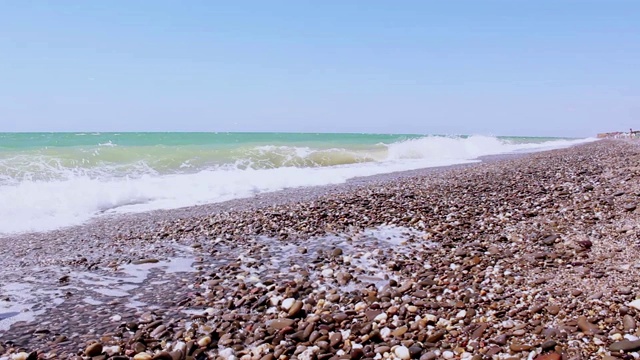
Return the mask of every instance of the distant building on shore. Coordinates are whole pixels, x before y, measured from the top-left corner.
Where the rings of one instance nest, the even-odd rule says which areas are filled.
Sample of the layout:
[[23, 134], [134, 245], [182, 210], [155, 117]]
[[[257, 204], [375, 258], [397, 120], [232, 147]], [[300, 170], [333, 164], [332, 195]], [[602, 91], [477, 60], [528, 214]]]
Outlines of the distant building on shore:
[[635, 131], [629, 128], [629, 132], [619, 132], [601, 133], [597, 134], [597, 138], [612, 138], [616, 139], [631, 138], [640, 138], [640, 130]]

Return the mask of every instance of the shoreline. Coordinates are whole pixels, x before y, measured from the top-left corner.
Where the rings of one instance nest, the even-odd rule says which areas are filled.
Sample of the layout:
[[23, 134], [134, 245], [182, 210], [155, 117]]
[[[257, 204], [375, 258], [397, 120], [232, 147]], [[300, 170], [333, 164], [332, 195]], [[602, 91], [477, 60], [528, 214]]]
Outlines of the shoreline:
[[104, 353], [105, 358], [190, 358], [265, 359], [292, 358], [327, 360], [333, 357], [356, 359], [517, 358], [603, 357], [640, 350], [639, 313], [633, 300], [640, 294], [637, 236], [640, 220], [635, 208], [640, 192], [640, 147], [637, 143], [605, 140], [564, 149], [487, 158], [484, 162], [356, 178], [343, 184], [285, 190], [222, 203], [99, 219], [84, 225], [47, 232], [0, 238], [6, 256], [0, 261], [0, 273], [7, 284], [32, 284], [32, 288], [15, 288], [10, 297], [36, 288], [35, 323], [14, 324], [9, 331], [0, 331], [0, 353], [39, 352], [41, 358], [93, 357]]
[[[234, 199], [217, 202], [166, 209], [158, 209], [145, 211], [125, 213], [104, 213], [94, 217], [81, 224], [72, 225], [50, 230], [0, 234], [0, 242], [4, 239], [15, 239], [54, 236], [62, 236], [68, 232], [84, 232], [85, 228], [89, 228], [93, 226], [116, 225], [123, 222], [127, 223], [126, 227], [136, 227], [141, 220], [146, 223], [172, 219], [208, 216], [214, 213], [243, 210], [255, 210], [266, 207], [304, 201], [309, 201], [322, 195], [352, 191], [358, 187], [384, 183], [408, 177], [428, 176], [435, 173], [439, 173], [455, 169], [478, 166], [484, 164], [515, 159], [537, 153], [526, 153], [489, 155], [476, 158], [474, 162], [431, 167], [409, 170], [354, 177], [342, 183], [312, 186], [295, 187], [261, 193], [248, 197]], [[547, 150], [541, 152], [554, 151], [556, 150]]]

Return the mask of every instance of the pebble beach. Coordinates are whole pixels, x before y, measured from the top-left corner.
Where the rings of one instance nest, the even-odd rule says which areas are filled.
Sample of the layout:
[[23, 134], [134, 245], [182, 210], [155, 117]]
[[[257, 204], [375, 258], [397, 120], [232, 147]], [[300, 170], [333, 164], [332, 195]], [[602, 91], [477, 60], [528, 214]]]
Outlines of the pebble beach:
[[224, 203], [188, 208], [100, 218], [84, 225], [49, 232], [1, 237], [0, 271], [0, 359], [229, 359], [233, 360], [436, 359], [640, 359], [640, 209], [640, 142], [628, 140], [604, 140], [564, 149], [490, 159], [480, 163], [361, 178], [341, 185], [292, 189]]

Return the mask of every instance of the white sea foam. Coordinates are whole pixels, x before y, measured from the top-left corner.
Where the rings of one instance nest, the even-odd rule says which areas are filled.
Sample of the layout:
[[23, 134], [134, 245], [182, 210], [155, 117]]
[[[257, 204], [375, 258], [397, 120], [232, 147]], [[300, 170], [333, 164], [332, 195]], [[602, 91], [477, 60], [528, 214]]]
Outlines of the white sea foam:
[[269, 152], [283, 158], [283, 167], [250, 167], [242, 158], [234, 165], [229, 163], [214, 167], [198, 168], [189, 163], [188, 171], [161, 174], [141, 161], [135, 162], [130, 176], [124, 176], [122, 168], [115, 169], [112, 164], [95, 167], [87, 172], [57, 164], [52, 165], [51, 161], [27, 165], [35, 171], [48, 171], [53, 174], [50, 179], [38, 179], [22, 174], [18, 177], [0, 178], [0, 234], [7, 234], [34, 231], [45, 231], [78, 224], [105, 213], [123, 213], [182, 207], [249, 197], [256, 194], [289, 188], [343, 183], [349, 179], [356, 177], [422, 168], [474, 162], [478, 157], [487, 155], [538, 151], [566, 147], [594, 139], [572, 140], [558, 140], [541, 143], [513, 143], [492, 137], [472, 136], [467, 138], [427, 137], [390, 144], [383, 153], [372, 154], [366, 162], [346, 162], [342, 165], [301, 167], [296, 161], [309, 157], [320, 159], [335, 155], [340, 149], [329, 149], [314, 151], [307, 147], [257, 146], [254, 152], [261, 156]]

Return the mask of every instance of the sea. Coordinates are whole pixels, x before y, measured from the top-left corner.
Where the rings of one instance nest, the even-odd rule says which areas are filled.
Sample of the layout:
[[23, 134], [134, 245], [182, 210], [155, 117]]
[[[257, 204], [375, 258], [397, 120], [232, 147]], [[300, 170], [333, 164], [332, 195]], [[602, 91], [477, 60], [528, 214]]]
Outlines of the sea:
[[416, 134], [336, 134], [314, 133], [78, 133], [0, 133], [0, 231], [2, 235], [51, 230], [84, 223], [94, 218], [107, 215], [176, 208], [250, 197], [256, 194], [290, 188], [344, 183], [352, 178], [415, 169], [476, 162], [481, 156], [540, 151], [561, 148], [596, 140], [562, 138], [422, 135]]

